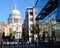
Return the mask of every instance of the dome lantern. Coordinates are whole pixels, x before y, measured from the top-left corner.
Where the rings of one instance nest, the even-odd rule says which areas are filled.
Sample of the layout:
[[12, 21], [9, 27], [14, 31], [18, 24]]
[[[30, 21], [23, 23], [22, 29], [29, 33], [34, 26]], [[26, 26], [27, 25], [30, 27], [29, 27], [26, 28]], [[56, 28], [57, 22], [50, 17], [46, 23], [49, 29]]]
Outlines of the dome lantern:
[[14, 4], [14, 10], [18, 9], [17, 8], [16, 4]]
[[16, 4], [15, 3], [12, 11], [11, 10], [10, 16], [13, 15], [19, 15], [20, 17], [21, 14], [17, 8]]

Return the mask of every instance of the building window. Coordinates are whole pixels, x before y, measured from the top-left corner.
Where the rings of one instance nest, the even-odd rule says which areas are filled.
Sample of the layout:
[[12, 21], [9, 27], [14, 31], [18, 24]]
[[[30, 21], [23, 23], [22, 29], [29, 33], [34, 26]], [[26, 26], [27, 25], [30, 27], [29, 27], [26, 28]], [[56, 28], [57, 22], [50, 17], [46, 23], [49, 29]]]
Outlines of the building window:
[[30, 18], [30, 21], [33, 21], [33, 18]]
[[18, 23], [18, 19], [14, 19], [14, 23]]
[[33, 15], [33, 12], [30, 12], [30, 15]]
[[15, 36], [18, 37], [18, 34]]
[[12, 23], [12, 19], [9, 19], [9, 23]]
[[33, 30], [33, 24], [30, 24], [30, 29]]
[[18, 27], [16, 27], [16, 30], [18, 30]]

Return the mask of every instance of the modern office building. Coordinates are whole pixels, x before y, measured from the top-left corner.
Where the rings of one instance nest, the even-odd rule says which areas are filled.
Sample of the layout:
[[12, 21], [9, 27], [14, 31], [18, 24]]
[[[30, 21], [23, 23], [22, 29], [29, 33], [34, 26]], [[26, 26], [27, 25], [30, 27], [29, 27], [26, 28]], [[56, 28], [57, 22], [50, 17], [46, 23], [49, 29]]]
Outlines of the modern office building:
[[[52, 37], [52, 40], [56, 41], [54, 40], [59, 41], [60, 41], [60, 35], [58, 34], [60, 34], [59, 30], [60, 32], [60, 24], [59, 26], [60, 22], [60, 14], [59, 16], [60, 12], [59, 9], [60, 11], [59, 7], [60, 9], [60, 0], [48, 0], [40, 1], [42, 0], [37, 0], [35, 6], [35, 7], [37, 10], [36, 11], [37, 15], [36, 20], [37, 18], [38, 22], [45, 22], [41, 24], [39, 24], [40, 28], [41, 31], [39, 31], [43, 33], [44, 31], [45, 33], [48, 32], [49, 34], [50, 40]], [[42, 3], [41, 4], [41, 2], [42, 2]], [[42, 35], [43, 35], [43, 34], [42, 33]], [[56, 38], [56, 39], [55, 40], [55, 38]]]

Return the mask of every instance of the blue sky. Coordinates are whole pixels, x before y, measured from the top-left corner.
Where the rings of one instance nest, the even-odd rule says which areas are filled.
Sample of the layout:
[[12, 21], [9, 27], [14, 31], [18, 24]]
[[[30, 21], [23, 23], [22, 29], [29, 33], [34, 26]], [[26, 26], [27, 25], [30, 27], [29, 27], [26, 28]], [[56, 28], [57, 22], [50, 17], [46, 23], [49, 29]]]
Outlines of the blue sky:
[[17, 7], [17, 8], [20, 12], [23, 19], [24, 21], [25, 17], [25, 12], [27, 7], [33, 7], [35, 3], [36, 0], [0, 0], [0, 22], [7, 22], [7, 20], [11, 11], [12, 10], [13, 10], [14, 3], [16, 3]]

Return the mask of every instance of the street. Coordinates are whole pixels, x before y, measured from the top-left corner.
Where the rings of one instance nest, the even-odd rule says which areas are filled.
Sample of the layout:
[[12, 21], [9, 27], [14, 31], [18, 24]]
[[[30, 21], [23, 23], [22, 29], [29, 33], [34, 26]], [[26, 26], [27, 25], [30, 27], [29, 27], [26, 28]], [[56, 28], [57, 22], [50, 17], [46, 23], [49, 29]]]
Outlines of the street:
[[21, 45], [15, 44], [6, 44], [3, 46], [1, 47], [4, 48], [54, 48], [52, 47], [57, 48], [59, 48], [60, 47], [60, 43], [56, 44], [57, 43], [48, 44], [50, 43], [43, 43], [39, 45], [38, 46], [33, 44], [28, 45], [30, 44], [25, 45]]
[[4, 45], [6, 46], [2, 46], [2, 48], [35, 48], [35, 46], [33, 45]]

